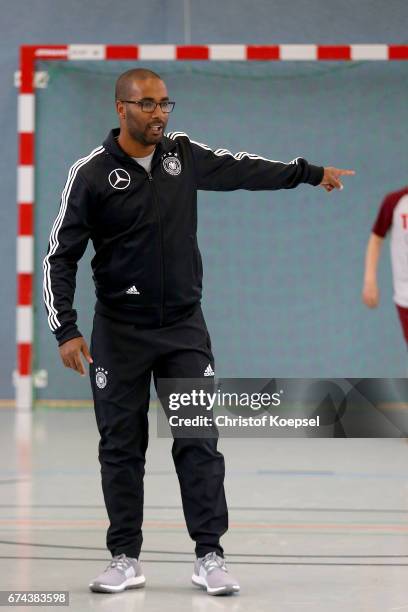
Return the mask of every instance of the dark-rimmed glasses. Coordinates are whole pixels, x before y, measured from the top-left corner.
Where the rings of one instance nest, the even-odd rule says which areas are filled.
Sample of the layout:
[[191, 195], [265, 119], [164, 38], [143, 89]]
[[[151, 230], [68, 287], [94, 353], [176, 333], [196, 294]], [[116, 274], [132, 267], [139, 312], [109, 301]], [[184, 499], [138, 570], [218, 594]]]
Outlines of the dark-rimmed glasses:
[[148, 113], [153, 113], [159, 105], [163, 113], [171, 113], [175, 106], [175, 101], [164, 101], [156, 103], [155, 101], [151, 100], [122, 100], [120, 102], [140, 105], [142, 111]]

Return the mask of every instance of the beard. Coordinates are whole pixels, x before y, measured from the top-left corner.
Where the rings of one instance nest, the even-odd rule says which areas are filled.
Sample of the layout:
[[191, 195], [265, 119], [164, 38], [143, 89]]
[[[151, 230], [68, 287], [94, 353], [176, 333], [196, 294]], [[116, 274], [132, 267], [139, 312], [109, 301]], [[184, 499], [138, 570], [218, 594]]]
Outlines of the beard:
[[157, 134], [152, 133], [147, 124], [143, 130], [132, 122], [128, 122], [127, 125], [127, 129], [132, 139], [145, 146], [158, 144], [162, 140], [167, 123], [158, 122], [163, 126], [161, 131]]

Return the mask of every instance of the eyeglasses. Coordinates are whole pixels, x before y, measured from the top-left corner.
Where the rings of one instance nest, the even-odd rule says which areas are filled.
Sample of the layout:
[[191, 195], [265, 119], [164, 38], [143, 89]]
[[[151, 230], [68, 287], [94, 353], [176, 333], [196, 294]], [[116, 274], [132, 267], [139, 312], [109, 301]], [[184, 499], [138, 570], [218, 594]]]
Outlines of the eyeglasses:
[[131, 100], [122, 100], [120, 102], [140, 105], [142, 111], [148, 113], [153, 113], [159, 105], [163, 113], [171, 113], [175, 106], [175, 101], [165, 101], [157, 103], [152, 100], [141, 100], [137, 101]]

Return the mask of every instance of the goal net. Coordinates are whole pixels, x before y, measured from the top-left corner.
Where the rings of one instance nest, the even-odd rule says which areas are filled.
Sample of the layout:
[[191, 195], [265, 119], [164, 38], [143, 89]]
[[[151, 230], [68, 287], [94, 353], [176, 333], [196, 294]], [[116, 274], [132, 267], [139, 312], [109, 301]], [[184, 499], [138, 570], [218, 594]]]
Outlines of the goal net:
[[[328, 194], [323, 189], [302, 185], [298, 189], [266, 192], [199, 193], [199, 243], [204, 265], [204, 287], [203, 308], [212, 338], [218, 376], [249, 377], [392, 377], [405, 375], [405, 351], [392, 301], [392, 288], [388, 252], [384, 253], [380, 268], [382, 304], [377, 312], [368, 312], [360, 302], [365, 246], [379, 205], [385, 194], [407, 183], [408, 78], [406, 62], [191, 62], [55, 61], [38, 63], [37, 69], [49, 72], [48, 86], [36, 92], [36, 166], [34, 371], [47, 370], [48, 386], [36, 390], [37, 399], [91, 399], [89, 381], [64, 368], [60, 362], [56, 343], [49, 328], [42, 299], [42, 262], [69, 166], [101, 143], [111, 128], [118, 125], [114, 105], [114, 83], [120, 72], [142, 65], [162, 75], [177, 106], [169, 118], [168, 131], [186, 131], [194, 140], [235, 152], [246, 151], [286, 162], [301, 155], [314, 164], [356, 169], [356, 176], [345, 180], [345, 190]], [[75, 299], [79, 327], [89, 344], [95, 298], [90, 261], [94, 253], [91, 242], [79, 266]]]

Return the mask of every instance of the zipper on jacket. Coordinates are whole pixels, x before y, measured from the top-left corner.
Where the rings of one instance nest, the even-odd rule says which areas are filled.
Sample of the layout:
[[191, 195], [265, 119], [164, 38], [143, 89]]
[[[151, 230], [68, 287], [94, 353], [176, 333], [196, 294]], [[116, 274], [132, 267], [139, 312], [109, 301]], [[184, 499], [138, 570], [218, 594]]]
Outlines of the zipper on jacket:
[[164, 325], [163, 324], [164, 318], [164, 267], [163, 244], [163, 238], [162, 225], [159, 205], [156, 190], [153, 182], [153, 178], [151, 172], [147, 172], [148, 179], [152, 189], [153, 198], [154, 204], [156, 208], [159, 227], [160, 253], [160, 277], [161, 281], [160, 294], [160, 326]]

